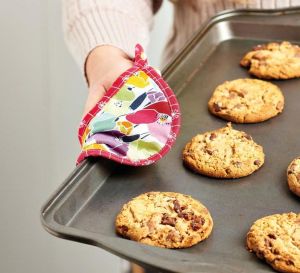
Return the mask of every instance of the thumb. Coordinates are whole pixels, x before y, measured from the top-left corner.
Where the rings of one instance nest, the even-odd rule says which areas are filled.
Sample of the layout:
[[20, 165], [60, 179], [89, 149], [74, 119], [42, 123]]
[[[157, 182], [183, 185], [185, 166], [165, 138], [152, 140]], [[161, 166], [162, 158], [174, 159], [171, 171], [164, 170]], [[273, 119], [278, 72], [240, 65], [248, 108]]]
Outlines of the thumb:
[[83, 113], [83, 116], [85, 116], [96, 104], [104, 95], [106, 91], [106, 89], [101, 85], [96, 85], [98, 86], [89, 88], [89, 91], [87, 99], [85, 105]]

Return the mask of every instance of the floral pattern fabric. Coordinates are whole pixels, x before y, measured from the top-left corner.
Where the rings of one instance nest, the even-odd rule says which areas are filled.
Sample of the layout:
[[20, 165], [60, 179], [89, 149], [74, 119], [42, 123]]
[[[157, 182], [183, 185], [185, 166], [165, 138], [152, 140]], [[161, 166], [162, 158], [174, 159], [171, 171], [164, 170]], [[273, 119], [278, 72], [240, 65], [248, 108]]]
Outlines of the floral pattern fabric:
[[81, 122], [78, 135], [82, 151], [77, 161], [78, 164], [85, 158], [89, 156], [102, 156], [124, 164], [137, 166], [151, 164], [158, 160], [169, 151], [174, 142], [179, 131], [180, 123], [180, 116], [179, 105], [173, 92], [157, 71], [148, 65], [145, 55], [141, 46], [137, 44], [134, 66], [122, 74], [114, 83], [105, 95], [89, 113], [84, 118]]

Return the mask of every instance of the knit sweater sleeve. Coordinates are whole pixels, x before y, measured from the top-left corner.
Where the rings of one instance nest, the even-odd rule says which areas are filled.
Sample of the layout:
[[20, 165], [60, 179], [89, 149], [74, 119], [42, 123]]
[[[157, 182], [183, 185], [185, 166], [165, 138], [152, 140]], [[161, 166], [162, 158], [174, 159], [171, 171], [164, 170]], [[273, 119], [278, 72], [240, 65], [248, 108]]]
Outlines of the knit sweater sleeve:
[[86, 59], [90, 52], [96, 47], [102, 45], [111, 45], [120, 48], [132, 58], [134, 55], [134, 47], [136, 43], [140, 43], [146, 49], [149, 41], [149, 33], [151, 28], [153, 17], [153, 13], [158, 7], [161, 1], [143, 0], [63, 0], [63, 28], [66, 43], [73, 56], [83, 70]]

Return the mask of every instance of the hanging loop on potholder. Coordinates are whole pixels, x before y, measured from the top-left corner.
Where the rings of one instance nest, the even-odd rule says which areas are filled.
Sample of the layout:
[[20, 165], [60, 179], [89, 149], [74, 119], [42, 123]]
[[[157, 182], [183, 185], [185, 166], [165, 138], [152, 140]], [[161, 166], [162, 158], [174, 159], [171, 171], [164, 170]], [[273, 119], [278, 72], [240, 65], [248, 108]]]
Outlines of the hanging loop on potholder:
[[173, 92], [157, 71], [148, 65], [146, 57], [142, 47], [136, 44], [135, 53], [135, 58], [133, 67], [124, 72], [112, 85], [105, 95], [83, 119], [80, 124], [78, 135], [82, 150], [78, 158], [77, 163], [90, 156], [100, 156], [105, 157], [123, 164], [138, 166], [151, 164], [160, 159], [168, 152], [174, 143], [180, 127], [180, 109], [176, 98]]

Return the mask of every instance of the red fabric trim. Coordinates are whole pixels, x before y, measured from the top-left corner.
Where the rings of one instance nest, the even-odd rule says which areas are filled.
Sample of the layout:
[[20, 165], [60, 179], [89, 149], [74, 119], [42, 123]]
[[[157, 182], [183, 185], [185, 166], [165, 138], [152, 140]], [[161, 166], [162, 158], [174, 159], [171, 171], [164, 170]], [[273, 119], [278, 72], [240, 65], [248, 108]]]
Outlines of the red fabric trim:
[[81, 122], [78, 132], [78, 136], [81, 146], [82, 144], [82, 137], [90, 121], [117, 92], [123, 85], [127, 79], [129, 77], [139, 70], [143, 71], [153, 79], [168, 99], [170, 104], [171, 113], [173, 113], [172, 118], [172, 123], [170, 133], [167, 141], [164, 146], [160, 151], [160, 152], [146, 159], [136, 161], [132, 161], [125, 157], [121, 157], [109, 152], [101, 150], [89, 150], [81, 152], [77, 160], [77, 164], [78, 164], [87, 157], [92, 156], [101, 156], [118, 162], [122, 164], [137, 166], [152, 164], [160, 159], [170, 150], [176, 139], [176, 136], [179, 134], [181, 117], [180, 116], [180, 108], [175, 95], [169, 86], [153, 68], [147, 65], [147, 60], [142, 59], [140, 55], [142, 48], [138, 45], [136, 48], [136, 59], [133, 67], [122, 73], [118, 79], [114, 82], [105, 95], [83, 119]]

